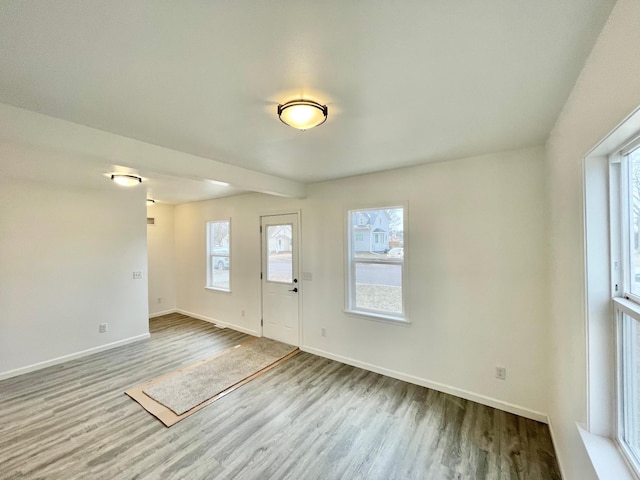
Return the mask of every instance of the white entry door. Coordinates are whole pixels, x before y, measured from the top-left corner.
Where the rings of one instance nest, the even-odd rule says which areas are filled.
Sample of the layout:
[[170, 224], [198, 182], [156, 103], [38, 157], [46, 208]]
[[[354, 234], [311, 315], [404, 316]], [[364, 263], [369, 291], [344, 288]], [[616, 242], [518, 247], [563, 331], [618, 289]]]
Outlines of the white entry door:
[[299, 306], [300, 284], [298, 280], [298, 214], [289, 214], [285, 215], [273, 215], [261, 217], [262, 243], [262, 304], [263, 336], [289, 344], [299, 346]]

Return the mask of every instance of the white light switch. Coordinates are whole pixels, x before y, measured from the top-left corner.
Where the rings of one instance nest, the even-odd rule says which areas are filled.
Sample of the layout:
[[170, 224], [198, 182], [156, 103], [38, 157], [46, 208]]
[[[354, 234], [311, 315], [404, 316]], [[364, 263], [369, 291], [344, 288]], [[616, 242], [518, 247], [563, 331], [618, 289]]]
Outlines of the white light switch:
[[312, 273], [308, 272], [303, 272], [302, 275], [302, 280], [307, 281], [311, 281], [312, 279]]
[[133, 272], [133, 278], [136, 279], [142, 279], [143, 277], [143, 272], [141, 271], [137, 271]]

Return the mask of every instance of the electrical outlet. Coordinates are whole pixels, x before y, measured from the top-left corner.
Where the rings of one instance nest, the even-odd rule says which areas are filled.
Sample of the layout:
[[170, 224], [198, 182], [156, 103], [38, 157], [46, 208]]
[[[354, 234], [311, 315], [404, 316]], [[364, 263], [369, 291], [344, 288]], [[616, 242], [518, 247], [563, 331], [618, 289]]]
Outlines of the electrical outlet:
[[102, 333], [106, 333], [108, 330], [108, 323], [102, 323], [100, 324], [99, 325], [99, 332]]
[[162, 297], [158, 297], [157, 299], [157, 303], [160, 304], [162, 303]]
[[245, 310], [241, 310], [241, 316], [244, 317], [245, 317]]
[[136, 279], [142, 279], [143, 277], [143, 272], [141, 271], [134, 271], [133, 274], [133, 278]]
[[322, 337], [326, 337], [327, 335], [326, 329], [325, 328], [321, 328], [321, 335]]
[[500, 380], [506, 380], [506, 367], [496, 366], [495, 371], [495, 377]]

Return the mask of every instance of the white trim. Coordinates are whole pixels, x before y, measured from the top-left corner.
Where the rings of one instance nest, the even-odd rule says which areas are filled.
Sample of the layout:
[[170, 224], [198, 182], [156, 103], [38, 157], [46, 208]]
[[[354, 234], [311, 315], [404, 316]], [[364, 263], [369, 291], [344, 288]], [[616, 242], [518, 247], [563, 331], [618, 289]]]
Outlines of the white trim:
[[558, 445], [554, 431], [554, 430], [550, 416], [547, 423], [549, 430], [555, 455], [560, 472], [561, 478], [566, 480], [567, 476], [563, 467], [562, 458], [559, 453], [557, 445]]
[[605, 480], [639, 480], [627, 463], [614, 441], [609, 438], [600, 436], [590, 433], [577, 424], [577, 427], [587, 453], [596, 472], [598, 479]]
[[394, 315], [385, 315], [381, 313], [375, 312], [370, 312], [366, 310], [362, 309], [363, 310], [344, 310], [345, 314], [353, 316], [366, 318], [366, 319], [394, 325], [399, 325], [407, 327], [411, 326], [412, 322], [406, 318], [393, 316]]
[[16, 369], [0, 373], [0, 380], [6, 379], [66, 362], [125, 345], [148, 339], [150, 338], [150, 333], [144, 334], [103, 345], [63, 356], [40, 362]]
[[167, 310], [150, 314], [148, 318], [150, 319], [169, 314], [175, 313], [178, 311], [175, 309], [169, 309], [171, 310]]
[[[620, 156], [622, 151], [637, 140], [640, 127], [640, 107], [619, 124], [584, 156], [583, 165], [584, 274], [585, 286], [584, 310], [586, 323], [586, 387], [587, 427], [577, 424], [578, 430], [594, 468], [601, 479], [636, 479], [635, 474], [630, 476], [624, 453], [615, 440], [618, 421], [617, 409], [619, 385], [616, 362], [620, 349], [616, 347], [617, 335], [614, 327], [618, 322], [614, 309], [621, 311], [633, 311], [637, 315], [637, 304], [621, 298], [616, 298], [628, 291], [631, 279], [627, 268], [630, 263], [628, 245], [630, 237], [627, 227], [629, 217], [625, 212], [630, 203], [625, 199], [628, 188], [627, 162]], [[609, 250], [606, 269], [602, 259], [602, 252]], [[616, 469], [619, 464], [624, 465], [620, 471]]]
[[622, 147], [621, 151], [619, 153], [620, 156], [625, 156], [631, 153], [637, 149], [640, 148], [640, 135], [626, 145]]
[[363, 369], [369, 371], [414, 384], [449, 394], [507, 412], [547, 424], [549, 419], [547, 414], [516, 405], [496, 399], [448, 385], [428, 380], [357, 360], [303, 345], [300, 350]]
[[616, 297], [612, 299], [614, 304], [616, 308], [622, 311], [626, 314], [635, 319], [640, 321], [640, 305], [634, 301], [624, 298]]
[[[209, 290], [211, 292], [227, 293], [231, 293], [231, 290], [225, 290], [224, 288], [214, 287], [204, 287], [205, 290]], [[228, 278], [231, 279], [231, 277]]]
[[585, 156], [586, 157], [605, 155], [610, 155], [612, 152], [619, 151], [627, 145], [634, 141], [637, 137], [640, 126], [640, 107], [638, 107], [619, 123], [592, 148]]
[[229, 323], [220, 321], [216, 319], [180, 309], [176, 309], [175, 312], [195, 318], [201, 320], [211, 323], [223, 328], [227, 328], [251, 335], [260, 337], [261, 333], [257, 330], [255, 330]]

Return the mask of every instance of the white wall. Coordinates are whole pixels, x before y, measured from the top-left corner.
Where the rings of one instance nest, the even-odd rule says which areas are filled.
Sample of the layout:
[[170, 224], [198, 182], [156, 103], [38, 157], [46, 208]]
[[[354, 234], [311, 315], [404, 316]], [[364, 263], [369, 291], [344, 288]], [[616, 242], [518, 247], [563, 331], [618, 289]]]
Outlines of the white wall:
[[551, 279], [550, 283], [552, 304], [551, 316], [552, 328], [551, 343], [552, 399], [550, 416], [560, 462], [567, 479], [586, 480], [596, 478], [576, 429], [576, 422], [585, 423], [587, 416], [585, 294], [583, 208], [583, 158], [600, 140], [640, 104], [640, 3], [636, 0], [620, 0], [615, 7], [592, 52], [548, 140], [547, 171], [552, 212], [551, 235]]
[[[89, 350], [96, 349], [148, 335], [147, 304], [145, 206], [143, 191], [107, 190], [100, 191], [23, 182], [0, 175], [0, 378], [26, 372], [41, 362], [49, 363]], [[144, 271], [145, 280], [133, 280], [133, 271]], [[107, 333], [99, 334], [99, 324], [105, 322], [110, 325]], [[12, 158], [1, 158], [2, 162], [11, 162]]]
[[[547, 410], [548, 382], [547, 372], [548, 310], [546, 283], [548, 272], [546, 234], [548, 221], [543, 170], [544, 150], [535, 148], [392, 171], [311, 185], [304, 201], [249, 195], [176, 206], [176, 232], [178, 309], [227, 323], [243, 330], [258, 334], [260, 313], [260, 286], [259, 215], [273, 210], [302, 210], [302, 271], [313, 273], [313, 280], [302, 282], [303, 349], [448, 391], [540, 419]], [[344, 313], [344, 212], [348, 208], [408, 201], [409, 228], [408, 235], [409, 298], [408, 310], [412, 324], [407, 327], [372, 321]], [[232, 217], [232, 293], [205, 291], [205, 221]], [[493, 378], [496, 364], [507, 367], [507, 382]], [[328, 336], [319, 335], [323, 327]]]
[[157, 203], [147, 207], [147, 217], [154, 217], [155, 224], [147, 226], [148, 285], [149, 293], [149, 314], [152, 318], [165, 312], [170, 312], [176, 310], [176, 289], [174, 215], [175, 206]]
[[[255, 335], [260, 335], [261, 306], [260, 301], [260, 214], [282, 209], [289, 210], [299, 208], [301, 201], [259, 194], [248, 194], [201, 202], [175, 206], [176, 281], [178, 310], [223, 324], [228, 324], [239, 330]], [[231, 293], [205, 289], [206, 281], [206, 221], [223, 220], [231, 218], [231, 266], [230, 270]]]

